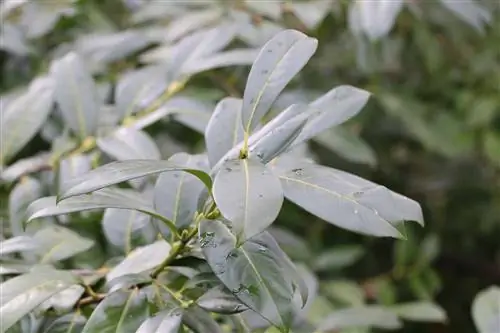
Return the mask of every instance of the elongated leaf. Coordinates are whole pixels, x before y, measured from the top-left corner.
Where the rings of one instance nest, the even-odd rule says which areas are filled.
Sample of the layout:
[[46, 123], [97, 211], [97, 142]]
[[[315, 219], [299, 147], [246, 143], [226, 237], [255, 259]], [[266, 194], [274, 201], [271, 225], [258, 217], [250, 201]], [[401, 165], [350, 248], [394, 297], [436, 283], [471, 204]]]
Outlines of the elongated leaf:
[[346, 309], [338, 310], [324, 319], [319, 328], [318, 332], [328, 332], [352, 328], [370, 328], [387, 329], [392, 330], [401, 328], [402, 324], [396, 314], [385, 308], [377, 306], [360, 306]]
[[358, 17], [360, 26], [362, 27], [364, 33], [372, 40], [377, 40], [387, 35], [393, 26], [399, 13], [402, 9], [404, 4], [404, 0], [382, 0], [378, 1], [356, 1], [351, 5], [355, 7], [351, 9], [360, 12], [353, 17]]
[[382, 237], [402, 237], [395, 227], [398, 223], [408, 220], [423, 223], [422, 212], [419, 204], [412, 200], [395, 193], [382, 186], [378, 185], [342, 171], [309, 163], [283, 173], [280, 177], [286, 198], [313, 214], [339, 227], [360, 233]]
[[206, 128], [205, 135], [205, 141], [210, 165], [213, 166], [230, 150], [243, 140], [243, 128], [241, 124], [241, 116], [242, 100], [237, 98], [228, 97], [221, 100], [217, 105]]
[[217, 53], [204, 57], [200, 58], [185, 64], [182, 68], [182, 74], [189, 75], [193, 75], [202, 72], [214, 69], [232, 66], [241, 66], [252, 65], [260, 51], [259, 49], [249, 48], [243, 48], [241, 49], [233, 49], [226, 51]]
[[311, 30], [316, 28], [323, 20], [328, 14], [330, 10], [331, 6], [334, 1], [330, 0], [313, 0], [306, 2], [298, 2], [290, 3], [290, 7], [294, 14]]
[[48, 299], [41, 304], [35, 311], [46, 311], [50, 309], [54, 310], [57, 313], [66, 313], [71, 310], [82, 296], [85, 291], [84, 287], [80, 285], [74, 285], [64, 290], [59, 292]]
[[[92, 167], [92, 163], [90, 155], [73, 155], [61, 160], [58, 174], [59, 182], [58, 180], [59, 187], [63, 184], [90, 171]], [[62, 189], [59, 188], [59, 192]]]
[[[249, 148], [249, 156], [259, 159], [264, 164], [266, 164], [286, 150], [300, 134], [308, 118], [308, 114], [299, 114], [299, 115], [287, 121], [282, 125], [272, 129], [269, 132], [253, 145]], [[300, 105], [296, 108], [304, 109]], [[297, 106], [295, 105], [291, 107]]]
[[[196, 177], [186, 172], [180, 171], [172, 171], [160, 175], [155, 185], [154, 196], [154, 204], [157, 211], [170, 220], [180, 229], [184, 228], [193, 222], [194, 215], [197, 209], [198, 199], [204, 187], [202, 182]], [[191, 155], [184, 153], [177, 153], [168, 160], [173, 164], [187, 168], [206, 170], [207, 160], [206, 155]]]
[[34, 178], [26, 177], [21, 180], [12, 190], [9, 195], [9, 216], [11, 231], [13, 235], [21, 235], [23, 232], [23, 224], [24, 214], [28, 205], [35, 200], [42, 196], [42, 187], [39, 181]]
[[178, 333], [181, 327], [182, 321], [182, 316], [183, 312], [180, 308], [175, 308], [171, 310], [165, 310], [160, 312], [153, 317], [148, 319], [142, 323], [138, 330], [134, 333]]
[[304, 127], [301, 133], [295, 141], [292, 147], [304, 142], [309, 139], [312, 138], [327, 129], [338, 125], [346, 121], [360, 112], [367, 102], [370, 96], [369, 92], [350, 86], [343, 85], [335, 88], [312, 102], [309, 106], [310, 118], [308, 122]]
[[[297, 286], [302, 286], [303, 282], [291, 262], [281, 250], [272, 237], [266, 231], [248, 240], [240, 246], [236, 246], [236, 239], [227, 227], [219, 220], [205, 220], [200, 223], [200, 241], [203, 252], [208, 263], [213, 271], [224, 284], [238, 299], [270, 322], [284, 330], [290, 325], [292, 319], [293, 301]], [[307, 290], [301, 290], [303, 303], [307, 300]]]
[[70, 127], [79, 138], [83, 139], [96, 133], [98, 126], [98, 120], [100, 109], [98, 93], [93, 80], [89, 72], [80, 56], [74, 52], [70, 52], [62, 58], [57, 60], [52, 64], [51, 71], [52, 76], [55, 82], [55, 98], [61, 111], [66, 124]]
[[110, 208], [114, 208], [132, 210], [136, 210], [155, 217], [165, 220], [161, 215], [154, 210], [151, 203], [147, 200], [143, 198], [140, 194], [130, 190], [105, 188], [88, 195], [81, 195], [69, 198], [57, 203], [55, 196], [41, 198], [29, 205], [27, 209], [27, 221], [29, 222], [36, 218], [66, 214], [90, 210]]
[[480, 2], [471, 0], [454, 1], [450, 0], [441, 0], [442, 4], [460, 19], [472, 26], [480, 32], [484, 32], [484, 26], [490, 24], [493, 18], [491, 14], [488, 9], [481, 6]]
[[322, 271], [337, 270], [345, 268], [353, 264], [360, 259], [364, 252], [362, 247], [353, 245], [349, 246], [340, 246], [334, 247], [330, 250], [323, 252], [315, 258], [313, 264], [313, 268], [317, 271]]
[[167, 28], [167, 33], [165, 37], [166, 41], [174, 41], [182, 37], [191, 32], [203, 27], [211, 22], [215, 21], [221, 15], [221, 11], [218, 9], [208, 9], [206, 10], [194, 11], [186, 15], [182, 15], [178, 18], [169, 24]]
[[138, 274], [152, 269], [161, 263], [169, 254], [171, 247], [166, 241], [162, 240], [149, 245], [137, 248], [129, 253], [127, 257], [110, 271], [106, 277], [107, 281], [111, 281], [119, 277], [129, 274]]
[[183, 323], [188, 327], [195, 333], [203, 333], [207, 332], [216, 333], [222, 333], [224, 332], [215, 319], [211, 315], [210, 313], [197, 306], [191, 306], [183, 315]]
[[23, 175], [40, 170], [49, 169], [49, 161], [51, 154], [47, 152], [42, 152], [33, 156], [19, 160], [13, 164], [6, 168], [1, 171], [0, 175], [0, 179], [5, 182], [9, 183], [13, 182], [18, 179]]
[[289, 82], [304, 66], [315, 52], [317, 47], [317, 40], [309, 37], [299, 31], [288, 29], [279, 33], [265, 44], [256, 59], [250, 71], [244, 93], [242, 115], [242, 122], [245, 131], [249, 133], [257, 126], [261, 119], [268, 111], [274, 101]]
[[43, 77], [34, 80], [27, 91], [13, 100], [5, 107], [0, 107], [0, 125], [2, 133], [2, 148], [0, 151], [0, 165], [4, 165], [30, 141], [41, 128], [45, 122], [53, 106], [53, 82], [48, 78]]
[[227, 289], [220, 286], [218, 286], [211, 289], [197, 299], [196, 303], [202, 308], [210, 312], [225, 314], [234, 314], [242, 312], [249, 309], [243, 304], [231, 293]]
[[11, 253], [29, 251], [35, 249], [36, 245], [31, 236], [20, 235], [20, 236], [14, 237], [0, 242], [0, 256], [10, 255]]
[[154, 240], [156, 235], [156, 230], [152, 224], [151, 217], [146, 214], [133, 210], [127, 210], [111, 208], [107, 208], [103, 216], [102, 225], [104, 234], [107, 240], [113, 245], [122, 250], [126, 254], [128, 253], [137, 246], [148, 244]]
[[58, 199], [61, 200], [73, 196], [88, 193], [112, 185], [153, 174], [169, 171], [185, 171], [197, 177], [209, 188], [211, 188], [211, 178], [203, 171], [195, 169], [190, 169], [177, 166], [168, 161], [140, 160], [130, 160], [113, 162], [97, 168], [81, 176], [71, 180], [62, 185], [62, 189]]
[[500, 287], [496, 286], [492, 286], [479, 292], [476, 296], [472, 305], [472, 316], [477, 329], [479, 333], [489, 333], [498, 332], [500, 329]]
[[51, 263], [66, 259], [88, 250], [94, 245], [94, 241], [83, 237], [71, 230], [60, 226], [48, 226], [34, 233], [33, 240], [37, 247], [37, 253], [40, 257], [40, 263]]
[[233, 231], [240, 243], [256, 235], [264, 230], [275, 221], [280, 211], [283, 203], [283, 193], [279, 179], [264, 165], [258, 161], [251, 159], [244, 159], [240, 160], [231, 160], [226, 162], [214, 179], [213, 195], [216, 203], [223, 216], [232, 222]]
[[97, 139], [97, 147], [110, 156], [118, 160], [143, 159], [160, 160], [160, 153], [153, 139], [146, 133], [142, 131], [128, 128], [121, 128], [109, 136]]
[[86, 322], [86, 318], [77, 311], [77, 312], [70, 314], [65, 315], [53, 321], [49, 327], [43, 333], [80, 333], [82, 330]]
[[39, 305], [52, 296], [78, 283], [73, 275], [67, 272], [50, 269], [35, 270], [31, 273], [19, 276], [8, 280], [0, 285], [2, 292], [2, 296], [0, 300], [0, 313], [2, 320], [2, 332], [5, 332], [24, 316], [35, 309]]
[[399, 304], [391, 308], [398, 316], [404, 319], [412, 321], [432, 322], [443, 323], [447, 322], [447, 316], [445, 312], [439, 305], [429, 302], [413, 302], [411, 303]]
[[149, 308], [145, 294], [140, 292], [139, 289], [133, 289], [128, 291], [120, 290], [112, 293], [108, 296], [96, 307], [86, 324], [82, 332], [83, 333], [122, 332], [135, 332], [140, 326], [142, 322], [148, 318], [149, 314]]

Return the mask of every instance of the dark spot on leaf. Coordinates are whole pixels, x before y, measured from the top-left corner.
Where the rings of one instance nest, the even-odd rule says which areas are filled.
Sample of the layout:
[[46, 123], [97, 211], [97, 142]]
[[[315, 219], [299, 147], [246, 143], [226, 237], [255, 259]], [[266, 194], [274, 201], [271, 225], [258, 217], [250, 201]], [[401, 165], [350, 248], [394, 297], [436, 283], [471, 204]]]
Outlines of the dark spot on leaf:
[[259, 194], [259, 196], [258, 194], [259, 198], [263, 198], [263, 194]]
[[302, 175], [303, 175], [303, 170], [302, 168], [298, 168], [296, 169], [292, 169], [292, 172], [299, 176]]
[[264, 71], [263, 69], [261, 73], [264, 74], [264, 75], [269, 73], [269, 70], [265, 69]]
[[227, 168], [226, 166], [225, 171], [230, 172], [232, 171], [232, 169], [228, 167]]

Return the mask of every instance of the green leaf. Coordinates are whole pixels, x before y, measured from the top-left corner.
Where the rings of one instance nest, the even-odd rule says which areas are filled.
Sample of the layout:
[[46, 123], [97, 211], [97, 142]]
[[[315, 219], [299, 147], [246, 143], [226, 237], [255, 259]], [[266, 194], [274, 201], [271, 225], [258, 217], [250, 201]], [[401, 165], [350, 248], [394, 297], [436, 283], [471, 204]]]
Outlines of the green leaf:
[[105, 332], [128, 333], [135, 333], [143, 321], [147, 319], [149, 315], [149, 308], [145, 294], [140, 292], [139, 289], [126, 290], [121, 290], [114, 292], [109, 295], [96, 307], [85, 326], [82, 333], [100, 333]]
[[31, 251], [35, 249], [36, 245], [33, 240], [31, 236], [22, 235], [20, 236], [14, 237], [0, 242], [0, 256], [5, 256], [17, 252]]
[[401, 328], [402, 324], [397, 315], [388, 309], [378, 306], [360, 306], [356, 307], [338, 310], [323, 320], [319, 325], [318, 332], [328, 332], [352, 328], [360, 328], [364, 327], [381, 329], [394, 330]]
[[151, 244], [137, 248], [128, 254], [126, 258], [122, 261], [109, 272], [106, 277], [107, 281], [111, 281], [119, 277], [130, 274], [138, 274], [152, 269], [159, 265], [169, 254], [171, 248], [170, 244], [163, 240], [161, 240]]
[[345, 85], [334, 88], [330, 91], [309, 104], [309, 110], [310, 116], [309, 120], [295, 141], [292, 146], [293, 147], [310, 139], [328, 129], [343, 123], [360, 112], [362, 108], [366, 105], [370, 96], [369, 92], [352, 86]]
[[328, 14], [331, 8], [333, 1], [331, 0], [313, 0], [306, 2], [294, 2], [289, 4], [291, 9], [298, 19], [305, 24], [308, 28], [312, 30], [317, 28], [317, 27], [323, 20]]
[[221, 100], [217, 105], [207, 125], [205, 132], [205, 142], [209, 160], [212, 167], [228, 152], [243, 140], [243, 128], [241, 124], [241, 116], [242, 100], [237, 98], [228, 97]]
[[58, 176], [58, 181], [59, 187], [66, 182], [72, 179], [80, 176], [90, 171], [92, 167], [91, 160], [90, 156], [86, 155], [73, 155], [61, 160], [59, 167]]
[[88, 193], [112, 185], [153, 174], [169, 171], [185, 171], [197, 177], [210, 189], [212, 186], [212, 182], [210, 176], [201, 170], [195, 169], [191, 169], [177, 166], [168, 161], [164, 161], [144, 160], [140, 159], [138, 160], [116, 161], [97, 168], [81, 176], [71, 180], [62, 185], [62, 190], [57, 200], [62, 200], [69, 197]]
[[438, 305], [433, 303], [427, 302], [414, 302], [410, 303], [399, 304], [395, 306], [391, 307], [392, 311], [396, 313], [400, 318], [408, 320], [413, 321], [445, 323], [447, 321], [447, 317], [445, 311]]
[[[174, 223], [178, 229], [184, 228], [193, 222], [194, 215], [197, 210], [198, 199], [204, 187], [202, 182], [196, 177], [186, 172], [180, 170], [160, 174], [155, 185], [154, 194], [154, 204], [157, 211], [162, 215], [166, 217]], [[170, 157], [168, 161], [174, 165], [189, 168], [203, 170], [207, 170], [207, 157], [204, 155], [192, 155], [184, 153], [178, 153]]]
[[335, 300], [348, 306], [362, 306], [365, 302], [365, 293], [362, 287], [355, 283], [351, 281], [337, 280], [332, 280], [334, 281], [329, 281], [324, 284], [324, 293], [331, 297]]
[[0, 285], [2, 292], [2, 296], [0, 300], [0, 315], [2, 319], [2, 331], [5, 332], [24, 316], [32, 311], [41, 304], [52, 296], [78, 283], [73, 275], [68, 272], [50, 269], [37, 269], [30, 273], [10, 279]]
[[275, 239], [279, 245], [292, 259], [296, 259], [302, 261], [306, 261], [311, 259], [313, 255], [309, 246], [305, 240], [297, 235], [293, 233], [289, 230], [275, 226], [272, 226], [267, 230]]
[[283, 194], [279, 179], [263, 164], [256, 160], [250, 159], [240, 159], [236, 160], [230, 160], [224, 163], [214, 179], [213, 196], [218, 208], [224, 217], [232, 222], [232, 232], [237, 236], [239, 243], [261, 232], [271, 225], [277, 217], [281, 209], [283, 202]]
[[492, 286], [480, 291], [476, 296], [472, 305], [472, 316], [477, 329], [479, 333], [492, 333], [500, 331], [500, 287], [496, 286]]
[[183, 316], [183, 323], [191, 329], [195, 333], [204, 333], [208, 332], [213, 333], [223, 333], [223, 331], [215, 319], [211, 315], [210, 313], [204, 310], [197, 306], [191, 306], [186, 311]]
[[345, 229], [364, 234], [382, 237], [403, 237], [395, 227], [397, 223], [406, 220], [414, 220], [421, 223], [423, 222], [420, 204], [393, 192], [384, 187], [339, 170], [309, 163], [304, 163], [296, 168], [282, 173], [280, 177], [286, 198], [313, 214], [326, 221]]
[[36, 232], [33, 236], [33, 240], [37, 247], [36, 253], [41, 256], [40, 261], [42, 263], [51, 263], [67, 259], [72, 257], [79, 253], [87, 251], [94, 245], [94, 241], [90, 239], [82, 237], [77, 233], [61, 226], [51, 225], [44, 228]]
[[35, 136], [47, 119], [53, 107], [53, 82], [48, 77], [42, 77], [33, 80], [28, 90], [13, 100], [6, 106], [0, 107], [0, 126], [2, 133], [2, 148], [0, 151], [0, 166], [4, 165], [12, 158]]
[[249, 133], [257, 126], [262, 118], [268, 111], [272, 104], [281, 92], [290, 81], [305, 65], [317, 49], [317, 40], [295, 30], [287, 29], [277, 34], [263, 46], [254, 63], [250, 71], [244, 93], [242, 113], [242, 122], [244, 130]]
[[476, 29], [479, 33], [484, 33], [485, 25], [489, 25], [493, 18], [491, 14], [488, 9], [482, 6], [478, 2], [471, 0], [463, 0], [459, 2], [448, 0], [441, 0], [440, 2], [455, 15], [460, 19], [467, 23]]
[[78, 312], [70, 314], [60, 317], [53, 321], [49, 327], [43, 333], [80, 333], [82, 330], [86, 322], [86, 318]]
[[224, 287], [217, 286], [209, 290], [196, 300], [196, 303], [202, 308], [210, 312], [225, 314], [235, 314], [240, 313], [248, 309], [245, 305], [240, 302], [233, 294]]
[[323, 271], [338, 270], [343, 269], [353, 264], [357, 261], [362, 257], [364, 253], [364, 249], [359, 246], [352, 245], [350, 246], [340, 246], [334, 247], [329, 250], [323, 252], [318, 255], [312, 264], [315, 271]]
[[37, 308], [37, 312], [42, 311], [44, 312], [50, 309], [54, 310], [58, 314], [66, 313], [71, 310], [82, 296], [85, 291], [84, 287], [80, 285], [74, 285], [54, 295], [44, 302]]
[[252, 48], [242, 48], [238, 49], [233, 49], [223, 52], [219, 52], [209, 56], [197, 59], [184, 65], [182, 69], [182, 74], [187, 75], [192, 75], [210, 70], [232, 66], [244, 66], [251, 65], [255, 60], [260, 50]]
[[142, 131], [128, 128], [122, 128], [107, 137], [97, 139], [97, 145], [99, 149], [113, 158], [119, 160], [141, 159], [146, 160], [160, 160], [161, 156], [158, 147], [152, 138], [146, 133]]
[[53, 63], [51, 67], [51, 74], [55, 82], [55, 97], [63, 116], [65, 122], [81, 140], [96, 133], [98, 126], [98, 121], [100, 110], [100, 102], [97, 90], [92, 77], [81, 57], [76, 52], [70, 52]]
[[49, 161], [51, 154], [47, 152], [41, 152], [39, 153], [27, 158], [21, 159], [12, 164], [8, 167], [2, 170], [2, 173], [0, 173], [0, 179], [5, 182], [10, 183], [15, 181], [24, 175], [30, 173], [34, 171], [41, 170], [45, 169], [49, 167]]
[[236, 240], [228, 228], [219, 220], [203, 220], [200, 225], [200, 241], [203, 252], [208, 263], [213, 271], [227, 288], [242, 302], [264, 318], [284, 331], [291, 324], [294, 307], [293, 301], [296, 290], [299, 286], [303, 305], [307, 300], [307, 288], [292, 263], [271, 236], [265, 232], [261, 233], [237, 247]]
[[134, 333], [178, 333], [181, 327], [183, 311], [178, 308], [173, 308], [175, 309], [161, 311], [153, 317], [148, 319], [142, 323], [138, 330]]

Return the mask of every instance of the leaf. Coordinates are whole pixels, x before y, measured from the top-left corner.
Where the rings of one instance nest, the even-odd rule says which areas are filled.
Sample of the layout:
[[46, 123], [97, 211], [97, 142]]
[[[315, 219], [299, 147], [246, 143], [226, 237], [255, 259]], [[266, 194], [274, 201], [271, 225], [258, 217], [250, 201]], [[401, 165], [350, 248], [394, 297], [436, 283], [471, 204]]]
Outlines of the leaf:
[[360, 328], [364, 327], [381, 329], [394, 330], [401, 328], [402, 324], [396, 315], [389, 310], [379, 306], [360, 306], [356, 307], [338, 310], [323, 320], [319, 326], [318, 332], [328, 332], [350, 328]]
[[347, 85], [336, 87], [309, 104], [309, 109], [310, 117], [307, 123], [302, 130], [300, 134], [291, 147], [294, 147], [314, 137], [327, 129], [341, 124], [349, 119], [359, 113], [361, 109], [365, 106], [370, 96], [369, 92]]
[[444, 323], [448, 320], [445, 311], [438, 305], [433, 303], [427, 302], [415, 302], [409, 303], [399, 304], [395, 306], [391, 307], [392, 311], [396, 313], [400, 317], [407, 320], [420, 322], [431, 322]]
[[308, 28], [312, 30], [317, 28], [318, 26], [328, 14], [332, 4], [333, 0], [314, 0], [306, 2], [289, 3], [290, 8], [300, 21], [304, 23]]
[[[58, 181], [59, 187], [63, 184], [90, 171], [92, 168], [92, 162], [90, 156], [86, 155], [73, 155], [64, 159], [60, 162], [58, 174]], [[62, 189], [59, 188], [59, 192]]]
[[63, 227], [53, 225], [55, 226], [48, 226], [36, 232], [33, 236], [34, 243], [37, 244], [37, 251], [36, 253], [40, 255], [40, 263], [51, 263], [67, 259], [72, 257], [79, 253], [87, 251], [94, 245], [94, 241], [83, 237], [71, 230]]
[[223, 223], [217, 220], [203, 220], [200, 225], [200, 243], [206, 259], [212, 270], [222, 282], [241, 302], [284, 331], [291, 324], [294, 306], [293, 301], [296, 289], [299, 285], [303, 304], [307, 301], [307, 288], [292, 263], [269, 234], [265, 232], [253, 237], [237, 248], [237, 240]]
[[492, 333], [500, 331], [500, 287], [496, 286], [492, 286], [480, 291], [476, 296], [472, 305], [472, 316], [477, 329], [479, 333]]
[[2, 291], [2, 296], [0, 300], [0, 312], [2, 320], [2, 331], [5, 332], [23, 317], [52, 296], [68, 288], [77, 283], [75, 277], [68, 272], [50, 269], [39, 269], [27, 274], [15, 277], [0, 284], [0, 288]]
[[156, 160], [160, 160], [161, 156], [157, 146], [153, 139], [146, 133], [142, 131], [126, 128], [121, 128], [113, 133], [113, 134], [106, 137], [97, 139], [97, 147], [110, 156], [118, 160], [125, 160], [138, 159], [149, 160], [147, 159]]
[[391, 191], [384, 187], [368, 181], [354, 175], [338, 170], [310, 163], [305, 163], [294, 169], [282, 172], [280, 176], [285, 197], [309, 212], [328, 222], [345, 229], [364, 234], [382, 237], [403, 237], [395, 227], [401, 222], [408, 220], [423, 224], [422, 212], [419, 204], [412, 200]]
[[241, 303], [238, 299], [225, 288], [220, 286], [217, 286], [209, 290], [196, 300], [196, 303], [202, 308], [210, 312], [225, 314], [235, 314], [240, 313], [248, 309], [245, 305]]
[[175, 309], [161, 311], [153, 317], [148, 319], [142, 323], [138, 330], [134, 333], [176, 333], [180, 331], [182, 320], [183, 311], [178, 308], [173, 308]]
[[20, 236], [14, 237], [0, 242], [0, 256], [5, 256], [14, 253], [18, 252], [31, 251], [35, 249], [36, 245], [33, 240], [31, 236], [20, 235]]
[[355, 245], [349, 246], [337, 246], [323, 252], [318, 255], [315, 259], [313, 263], [313, 267], [315, 271], [321, 271], [338, 270], [343, 269], [353, 264], [357, 261], [363, 256], [364, 252], [363, 248]]
[[230, 50], [216, 53], [185, 64], [182, 68], [182, 74], [187, 75], [192, 75], [210, 70], [232, 66], [242, 66], [251, 65], [255, 60], [260, 50], [252, 48], [236, 48]]
[[33, 80], [28, 90], [13, 100], [5, 107], [0, 107], [0, 125], [2, 133], [2, 148], [0, 151], [0, 166], [4, 165], [12, 158], [35, 136], [47, 119], [53, 107], [53, 82], [48, 77], [41, 77]]
[[443, 5], [459, 18], [470, 25], [476, 29], [481, 33], [484, 33], [485, 25], [490, 24], [493, 19], [491, 13], [487, 10], [489, 9], [482, 7], [478, 1], [468, 0], [463, 0], [458, 2], [450, 0], [441, 0], [442, 5]]
[[96, 133], [98, 126], [98, 121], [100, 110], [100, 104], [97, 90], [91, 75], [80, 56], [76, 52], [71, 52], [54, 62], [51, 67], [51, 74], [55, 82], [55, 97], [63, 116], [65, 122], [81, 140]]
[[220, 9], [209, 9], [207, 10], [203, 10], [193, 11], [187, 14], [181, 15], [175, 20], [170, 23], [167, 27], [167, 33], [165, 37], [165, 41], [174, 41], [182, 37], [191, 32], [201, 28], [216, 20], [220, 17], [221, 13]]
[[[307, 114], [302, 113], [287, 121], [280, 126], [271, 129], [253, 145], [250, 146], [249, 151], [249, 156], [258, 158], [265, 165], [286, 150], [300, 134], [307, 121]], [[296, 108], [303, 111], [306, 107], [298, 105], [292, 105], [291, 108]]]
[[183, 316], [183, 323], [191, 329], [195, 333], [204, 333], [208, 332], [213, 333], [222, 333], [224, 332], [219, 325], [215, 319], [206, 311], [197, 306], [191, 306], [186, 311]]
[[216, 204], [222, 215], [232, 223], [232, 232], [238, 237], [238, 242], [242, 242], [261, 232], [271, 225], [277, 217], [281, 209], [283, 202], [283, 194], [279, 179], [264, 165], [258, 161], [251, 159], [241, 159], [226, 161], [215, 177], [213, 189], [213, 196]]
[[324, 293], [332, 298], [336, 301], [341, 303], [347, 306], [363, 306], [365, 302], [365, 292], [362, 287], [355, 283], [351, 281], [343, 280], [333, 280], [328, 282], [324, 284]]
[[10, 183], [15, 181], [24, 175], [33, 172], [47, 168], [49, 168], [49, 161], [51, 154], [47, 152], [41, 152], [30, 157], [22, 159], [20, 159], [6, 168], [2, 170], [2, 173], [0, 173], [0, 179], [5, 182]]
[[82, 330], [86, 322], [86, 318], [77, 311], [77, 312], [70, 314], [65, 315], [54, 320], [50, 325], [43, 333], [80, 333]]
[[130, 274], [138, 274], [152, 269], [159, 265], [169, 254], [171, 247], [165, 240], [161, 240], [151, 244], [137, 248], [128, 254], [126, 258], [122, 261], [109, 272], [106, 277], [107, 281], [111, 281], [119, 277]]
[[205, 143], [209, 160], [211, 166], [213, 166], [230, 150], [243, 140], [243, 128], [241, 124], [241, 116], [242, 100], [238, 98], [228, 97], [221, 100], [217, 105], [207, 125], [204, 136], [205, 136]]
[[[198, 199], [204, 187], [202, 182], [196, 177], [186, 172], [180, 171], [173, 171], [161, 174], [160, 175], [155, 185], [154, 194], [154, 204], [157, 211], [162, 215], [166, 217], [174, 223], [178, 229], [184, 228], [193, 222], [194, 215], [197, 210]], [[184, 153], [176, 153], [168, 161], [175, 165], [193, 169], [206, 170], [207, 159], [205, 155], [191, 155]]]
[[284, 251], [286, 253], [294, 259], [302, 261], [307, 261], [312, 257], [312, 253], [310, 247], [304, 239], [293, 233], [287, 229], [275, 226], [272, 226], [267, 230], [275, 239], [279, 245]]
[[151, 203], [138, 193], [130, 190], [106, 188], [87, 195], [80, 195], [66, 199], [57, 203], [55, 196], [41, 198], [29, 205], [27, 209], [27, 223], [38, 218], [72, 213], [99, 209], [112, 208], [132, 210], [136, 210], [157, 218], [168, 224], [172, 223], [166, 219], [153, 209]]
[[19, 182], [14, 187], [9, 194], [9, 216], [11, 232], [14, 235], [21, 235], [23, 232], [24, 214], [28, 205], [35, 200], [42, 196], [42, 187], [40, 183], [37, 179], [30, 177], [25, 177]]
[[261, 119], [268, 111], [274, 101], [289, 82], [305, 65], [317, 49], [317, 40], [295, 30], [287, 29], [277, 34], [263, 46], [250, 71], [244, 93], [242, 113], [242, 123], [245, 131], [249, 133], [258, 125]]
[[111, 208], [107, 208], [103, 216], [102, 221], [103, 232], [106, 238], [110, 243], [120, 249], [126, 254], [130, 252], [134, 248], [139, 245], [143, 245], [151, 243], [155, 238], [156, 232], [149, 215], [133, 210], [127, 210]]
[[355, 19], [357, 22], [350, 21], [350, 25], [359, 25], [363, 32], [373, 41], [375, 41], [387, 35], [395, 23], [397, 17], [403, 8], [404, 4], [404, 0], [383, 0], [375, 2], [369, 1], [368, 2], [358, 0], [352, 3], [350, 8], [351, 14], [351, 20]]
[[147, 319], [149, 315], [149, 308], [145, 294], [140, 292], [138, 288], [127, 291], [123, 290], [116, 291], [107, 296], [104, 300], [99, 303], [88, 320], [82, 332], [83, 333], [120, 332], [135, 332], [140, 327], [141, 323]]
[[185, 171], [197, 177], [209, 188], [212, 186], [210, 177], [203, 171], [195, 169], [190, 169], [177, 166], [168, 161], [159, 161], [138, 159], [134, 160], [118, 161], [107, 164], [97, 168], [81, 176], [71, 180], [62, 185], [60, 194], [57, 200], [62, 200], [70, 197], [95, 191], [111, 185], [153, 174], [169, 171]]
[[74, 285], [54, 295], [47, 300], [42, 303], [37, 309], [37, 311], [42, 311], [44, 312], [50, 309], [54, 310], [58, 314], [66, 313], [74, 307], [85, 291], [84, 287], [80, 285]]

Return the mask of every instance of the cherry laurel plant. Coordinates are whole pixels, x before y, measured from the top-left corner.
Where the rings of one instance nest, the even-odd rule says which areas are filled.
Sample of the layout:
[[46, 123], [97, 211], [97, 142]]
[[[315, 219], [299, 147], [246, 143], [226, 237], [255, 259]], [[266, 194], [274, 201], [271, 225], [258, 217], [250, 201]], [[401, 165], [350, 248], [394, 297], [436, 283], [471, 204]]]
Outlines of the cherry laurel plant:
[[[355, 116], [368, 101], [370, 93], [351, 86], [339, 86], [308, 104], [292, 104], [269, 121], [263, 122], [275, 100], [316, 51], [317, 40], [297, 31], [288, 29], [277, 34], [263, 46], [253, 62], [242, 98], [226, 97], [217, 104], [204, 132], [207, 154], [176, 153], [167, 160], [120, 158], [60, 183], [58, 195], [37, 199], [28, 206], [26, 220], [28, 224], [56, 216], [63, 217], [73, 213], [106, 209], [104, 220], [112, 214], [117, 225], [129, 217], [127, 212], [150, 216], [152, 243], [133, 249], [126, 257], [108, 262], [105, 270], [66, 270], [51, 264], [92, 247], [92, 241], [58, 225], [51, 227], [67, 251], [59, 258], [56, 251], [45, 255], [41, 263], [2, 283], [2, 332], [6, 332], [23, 318], [43, 313], [56, 317], [46, 332], [128, 332], [147, 333], [200, 332], [205, 333], [270, 331], [329, 332], [350, 327], [339, 311], [312, 325], [305, 316], [315, 296], [306, 273], [288, 257], [268, 229], [278, 216], [285, 198], [327, 222], [354, 232], [379, 237], [403, 238], [403, 223], [408, 220], [424, 224], [419, 204], [382, 186], [343, 171], [317, 164], [303, 154], [304, 143], [318, 134]], [[72, 95], [66, 90], [65, 70], [74, 70], [79, 61], [76, 55], [70, 54], [54, 64], [50, 72], [55, 81], [55, 100], [62, 109], [70, 108]], [[400, 327], [398, 317], [378, 307], [367, 307], [358, 316], [357, 324], [363, 326], [363, 321], [376, 316], [379, 329]], [[95, 142], [87, 142], [85, 129], [96, 125], [72, 117], [71, 129], [82, 135], [83, 147], [95, 145], [105, 152], [118, 143], [106, 137], [98, 137]], [[121, 129], [113, 135], [143, 140], [138, 125]], [[152, 177], [157, 181], [151, 191], [141, 192], [133, 185]], [[33, 240], [27, 236], [18, 236], [5, 242], [30, 244]], [[89, 105], [96, 100], [91, 96], [80, 101], [82, 109], [96, 109]]]

